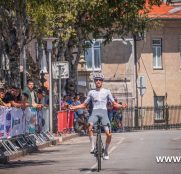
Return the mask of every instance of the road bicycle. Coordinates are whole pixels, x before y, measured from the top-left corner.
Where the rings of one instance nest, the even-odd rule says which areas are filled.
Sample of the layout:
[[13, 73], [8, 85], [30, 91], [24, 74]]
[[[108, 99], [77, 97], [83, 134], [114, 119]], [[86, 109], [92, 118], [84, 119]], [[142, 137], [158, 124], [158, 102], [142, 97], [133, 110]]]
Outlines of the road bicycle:
[[101, 169], [101, 158], [103, 158], [104, 152], [104, 147], [101, 136], [101, 129], [103, 126], [101, 122], [101, 118], [99, 116], [98, 118], [98, 122], [97, 122], [95, 131], [96, 133], [96, 146], [94, 151], [94, 155], [97, 159], [97, 164], [98, 162], [97, 168], [98, 173]]

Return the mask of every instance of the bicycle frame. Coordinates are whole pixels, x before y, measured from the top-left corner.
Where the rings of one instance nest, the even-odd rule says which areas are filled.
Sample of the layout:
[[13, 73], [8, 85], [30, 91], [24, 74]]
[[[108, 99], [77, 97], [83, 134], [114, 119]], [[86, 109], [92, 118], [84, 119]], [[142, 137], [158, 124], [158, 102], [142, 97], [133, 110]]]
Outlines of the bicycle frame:
[[97, 126], [96, 133], [97, 131], [96, 140], [96, 147], [95, 152], [94, 154], [97, 159], [98, 165], [97, 171], [99, 172], [101, 169], [101, 158], [103, 157], [104, 149], [104, 148], [101, 136], [101, 129], [102, 125], [101, 122], [101, 118], [98, 118]]

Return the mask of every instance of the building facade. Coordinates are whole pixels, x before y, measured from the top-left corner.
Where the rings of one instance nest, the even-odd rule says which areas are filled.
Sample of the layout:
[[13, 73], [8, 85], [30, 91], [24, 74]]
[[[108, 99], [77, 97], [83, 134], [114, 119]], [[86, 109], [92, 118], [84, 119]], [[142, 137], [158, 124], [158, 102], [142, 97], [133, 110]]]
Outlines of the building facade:
[[[140, 108], [136, 116], [135, 110], [130, 111], [127, 116], [127, 125], [135, 126], [136, 120], [138, 121], [137, 125], [154, 125], [158, 123], [166, 122], [169, 124], [181, 123], [181, 107], [181, 83], [181, 7], [179, 3], [170, 5], [163, 4], [159, 7], [154, 6], [149, 15], [151, 19], [159, 18], [160, 26], [156, 29], [150, 30], [144, 33], [144, 39], [137, 41], [132, 38], [123, 40], [119, 39], [113, 39], [113, 41], [107, 45], [102, 44], [101, 39], [94, 42], [85, 54], [86, 67], [84, 72], [79, 71], [78, 85], [78, 89], [80, 92], [85, 91], [85, 94], [89, 89], [94, 88], [91, 78], [92, 72], [100, 71], [104, 73], [105, 77], [104, 87], [109, 88], [118, 100], [124, 102], [128, 103], [130, 108]], [[167, 106], [169, 106], [170, 110], [166, 110]], [[172, 108], [174, 105], [177, 109]]]

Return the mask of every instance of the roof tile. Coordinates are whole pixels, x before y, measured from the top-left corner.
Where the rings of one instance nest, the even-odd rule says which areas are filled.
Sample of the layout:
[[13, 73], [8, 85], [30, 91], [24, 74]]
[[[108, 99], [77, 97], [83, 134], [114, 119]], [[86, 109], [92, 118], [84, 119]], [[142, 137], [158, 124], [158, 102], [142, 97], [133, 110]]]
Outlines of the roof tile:
[[[154, 5], [151, 9], [148, 15], [149, 15], [149, 17], [153, 18], [157, 18], [172, 19], [170, 18], [177, 19], [181, 19], [181, 5], [179, 6], [168, 5], [165, 3], [163, 3], [159, 6]], [[148, 4], [148, 0], [147, 0], [147, 2]]]

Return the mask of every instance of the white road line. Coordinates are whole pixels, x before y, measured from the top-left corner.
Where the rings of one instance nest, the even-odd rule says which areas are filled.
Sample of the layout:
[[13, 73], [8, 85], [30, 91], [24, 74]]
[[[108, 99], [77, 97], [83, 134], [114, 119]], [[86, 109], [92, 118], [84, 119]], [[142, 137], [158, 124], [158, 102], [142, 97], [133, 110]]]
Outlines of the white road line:
[[[109, 150], [109, 154], [111, 154], [118, 146], [118, 145], [122, 143], [125, 138], [121, 138], [116, 144], [117, 145], [115, 145]], [[87, 174], [91, 173], [91, 170], [95, 168], [97, 165], [97, 163], [95, 163], [90, 169], [89, 171], [85, 172], [85, 174]]]
[[125, 138], [121, 138], [120, 141], [115, 145], [118, 145], [122, 143]]
[[181, 140], [181, 138], [179, 137], [175, 138], [172, 139], [175, 141]]
[[91, 169], [84, 174], [88, 174], [92, 172], [91, 170], [95, 168], [97, 165], [97, 163], [96, 163], [90, 168]]

